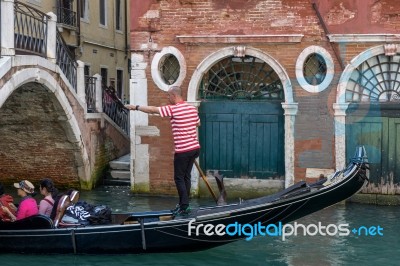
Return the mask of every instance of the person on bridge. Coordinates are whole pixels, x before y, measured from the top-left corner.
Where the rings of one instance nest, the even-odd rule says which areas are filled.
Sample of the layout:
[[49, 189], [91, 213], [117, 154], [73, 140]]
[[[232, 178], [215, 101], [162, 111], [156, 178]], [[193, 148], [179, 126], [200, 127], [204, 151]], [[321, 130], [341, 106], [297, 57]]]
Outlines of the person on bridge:
[[170, 117], [175, 148], [174, 161], [174, 179], [179, 197], [179, 203], [174, 210], [172, 210], [175, 216], [186, 216], [190, 214], [189, 200], [191, 185], [191, 172], [195, 159], [199, 156], [200, 146], [197, 135], [197, 128], [200, 124], [197, 108], [189, 104], [183, 100], [181, 88], [177, 86], [172, 86], [168, 91], [167, 95], [170, 105], [158, 107], [153, 106], [125, 105], [126, 109], [139, 111], [152, 114], [158, 114], [162, 117]]

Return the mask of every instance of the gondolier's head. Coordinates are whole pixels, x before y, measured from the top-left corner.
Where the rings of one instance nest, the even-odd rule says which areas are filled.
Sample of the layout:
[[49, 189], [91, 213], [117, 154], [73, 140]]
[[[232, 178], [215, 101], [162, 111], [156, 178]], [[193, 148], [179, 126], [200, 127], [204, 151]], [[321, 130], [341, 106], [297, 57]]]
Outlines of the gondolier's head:
[[180, 87], [176, 86], [171, 86], [173, 87], [170, 87], [167, 93], [168, 98], [171, 104], [175, 104], [182, 101], [182, 92]]
[[26, 180], [23, 180], [18, 183], [14, 183], [14, 187], [18, 189], [20, 189], [24, 191], [29, 194], [33, 194], [34, 192], [35, 187], [34, 186], [30, 181]]

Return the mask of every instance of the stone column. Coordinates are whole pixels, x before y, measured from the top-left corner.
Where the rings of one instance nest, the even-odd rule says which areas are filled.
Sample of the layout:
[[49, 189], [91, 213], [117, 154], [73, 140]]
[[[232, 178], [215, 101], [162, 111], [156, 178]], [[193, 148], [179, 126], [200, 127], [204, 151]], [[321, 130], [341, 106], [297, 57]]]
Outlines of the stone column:
[[349, 103], [334, 103], [333, 106], [335, 113], [334, 112], [335, 119], [334, 117], [335, 125], [335, 152], [336, 170], [344, 169], [346, 165], [346, 145], [345, 141], [346, 141], [345, 135], [346, 121], [346, 111], [348, 107]]
[[1, 31], [1, 56], [15, 56], [14, 35], [14, 18], [15, 14], [14, 9], [14, 0], [1, 0], [1, 19], [0, 23]]
[[285, 120], [285, 188], [289, 187], [289, 186], [294, 184], [294, 153], [295, 131], [295, 119], [298, 109], [298, 103], [281, 103], [284, 110]]
[[[130, 119], [131, 157], [131, 190], [142, 193], [149, 192], [150, 188], [149, 165], [149, 149], [148, 144], [141, 144], [141, 136], [137, 129], [142, 128], [144, 132], [148, 125], [148, 115], [144, 113], [140, 112], [131, 111]], [[142, 54], [131, 54], [131, 67], [132, 65], [130, 84], [130, 105], [148, 105], [147, 96], [148, 92], [146, 72], [145, 72], [147, 65]]]
[[94, 77], [96, 78], [95, 89], [95, 107], [97, 112], [102, 113], [103, 111], [103, 105], [102, 98], [103, 92], [102, 83], [102, 79], [101, 75], [97, 74], [95, 74]]
[[52, 12], [48, 12], [47, 15], [51, 17], [48, 19], [47, 24], [47, 59], [52, 62], [56, 63], [56, 40], [57, 20], [57, 16]]
[[85, 109], [87, 109], [86, 102], [86, 88], [84, 70], [84, 62], [77, 60], [77, 94], [79, 101], [83, 103], [85, 107]]

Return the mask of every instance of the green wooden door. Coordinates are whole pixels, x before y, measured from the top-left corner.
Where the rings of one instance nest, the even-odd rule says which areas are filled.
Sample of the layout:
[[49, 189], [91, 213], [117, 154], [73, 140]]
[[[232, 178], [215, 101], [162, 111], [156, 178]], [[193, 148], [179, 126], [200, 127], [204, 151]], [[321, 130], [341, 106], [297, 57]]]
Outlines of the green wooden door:
[[385, 158], [387, 158], [387, 138], [385, 137], [388, 133], [387, 120], [381, 117], [364, 117], [352, 116], [347, 119], [346, 128], [346, 157], [348, 161], [354, 156], [355, 147], [359, 145], [363, 145], [365, 146], [370, 166], [370, 180], [375, 183], [379, 181], [382, 171], [386, 171], [382, 167], [385, 163]]
[[231, 102], [202, 102], [199, 110], [201, 122], [199, 133], [201, 146], [200, 163], [205, 170], [217, 170], [226, 177], [247, 178], [265, 178], [280, 177], [284, 176], [284, 140], [283, 111], [280, 103], [252, 102]]
[[379, 187], [382, 182], [386, 183], [392, 180], [394, 184], [399, 183], [400, 181], [400, 167], [397, 162], [400, 160], [400, 118], [384, 117], [369, 117], [351, 116], [347, 118], [346, 127], [346, 156], [347, 160], [353, 157], [355, 148], [358, 145], [365, 145], [370, 165], [370, 181]]
[[388, 164], [387, 179], [394, 184], [400, 184], [400, 118], [389, 118], [389, 123], [388, 128], [389, 126], [388, 146], [389, 144], [388, 151], [388, 158], [387, 162]]

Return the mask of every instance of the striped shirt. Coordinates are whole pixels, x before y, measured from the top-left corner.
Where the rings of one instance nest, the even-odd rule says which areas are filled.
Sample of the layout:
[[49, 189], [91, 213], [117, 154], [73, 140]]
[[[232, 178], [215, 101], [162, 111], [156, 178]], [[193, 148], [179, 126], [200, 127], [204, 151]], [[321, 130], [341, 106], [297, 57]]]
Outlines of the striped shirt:
[[174, 140], [175, 148], [175, 153], [180, 153], [189, 151], [201, 148], [200, 147], [197, 136], [197, 126], [200, 121], [198, 114], [197, 108], [185, 102], [179, 102], [174, 105], [170, 105], [159, 107], [159, 112], [162, 117], [170, 117], [171, 119], [172, 132]]

